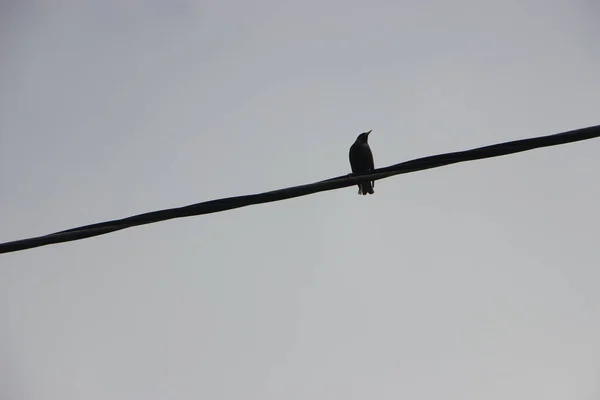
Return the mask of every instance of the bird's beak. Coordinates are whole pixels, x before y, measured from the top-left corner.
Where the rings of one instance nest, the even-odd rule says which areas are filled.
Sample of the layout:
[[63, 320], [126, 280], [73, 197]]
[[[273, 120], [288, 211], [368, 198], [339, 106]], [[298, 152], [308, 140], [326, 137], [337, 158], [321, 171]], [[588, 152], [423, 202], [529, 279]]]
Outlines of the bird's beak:
[[368, 137], [368, 136], [372, 131], [373, 130], [368, 130], [370, 131], [366, 132], [366, 136]]

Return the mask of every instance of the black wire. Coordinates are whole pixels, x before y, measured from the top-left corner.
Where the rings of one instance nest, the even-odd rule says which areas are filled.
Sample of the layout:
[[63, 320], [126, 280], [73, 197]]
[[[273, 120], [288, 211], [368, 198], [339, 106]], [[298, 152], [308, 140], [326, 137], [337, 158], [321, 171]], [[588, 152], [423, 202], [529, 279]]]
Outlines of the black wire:
[[38, 237], [2, 243], [0, 245], [0, 253], [7, 253], [52, 244], [82, 239], [100, 235], [139, 225], [148, 224], [172, 219], [212, 213], [258, 204], [272, 202], [355, 185], [359, 182], [377, 180], [396, 175], [448, 165], [456, 163], [500, 156], [540, 148], [600, 137], [600, 125], [557, 134], [497, 144], [465, 151], [436, 155], [417, 159], [374, 170], [370, 174], [354, 175], [346, 175], [310, 184], [292, 187], [256, 194], [232, 197], [208, 201], [177, 208], [168, 209], [146, 213], [122, 219], [88, 225]]

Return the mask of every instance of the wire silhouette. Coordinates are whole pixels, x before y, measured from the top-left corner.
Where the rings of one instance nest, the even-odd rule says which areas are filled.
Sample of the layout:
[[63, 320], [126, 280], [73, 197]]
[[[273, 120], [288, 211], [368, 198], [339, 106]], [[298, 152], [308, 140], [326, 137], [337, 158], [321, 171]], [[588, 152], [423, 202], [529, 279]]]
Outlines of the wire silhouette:
[[558, 145], [600, 137], [600, 125], [555, 134], [503, 143], [468, 150], [425, 157], [374, 170], [367, 174], [349, 174], [314, 183], [291, 187], [262, 193], [225, 198], [198, 203], [186, 206], [145, 213], [121, 219], [98, 223], [62, 231], [42, 236], [8, 242], [0, 243], [0, 254], [28, 249], [53, 244], [77, 240], [105, 234], [131, 227], [173, 219], [219, 212], [247, 206], [283, 200], [320, 192], [353, 186], [360, 182], [377, 180], [401, 174], [439, 167], [456, 163], [501, 156], [534, 149]]

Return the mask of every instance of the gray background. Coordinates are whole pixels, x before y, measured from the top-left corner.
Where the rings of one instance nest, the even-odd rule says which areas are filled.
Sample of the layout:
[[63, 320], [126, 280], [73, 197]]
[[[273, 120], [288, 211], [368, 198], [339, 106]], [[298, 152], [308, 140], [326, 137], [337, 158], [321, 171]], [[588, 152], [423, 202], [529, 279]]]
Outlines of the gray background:
[[[600, 395], [600, 330], [598, 177], [600, 140], [584, 142], [415, 173], [377, 182], [375, 196], [357, 196], [355, 187], [221, 213], [140, 227], [104, 236], [0, 256], [0, 398], [9, 399], [598, 399]], [[600, 124], [600, 6], [592, 0], [332, 1], [25, 1], [0, 2], [0, 241], [9, 241], [153, 210], [317, 181], [349, 172], [347, 150], [359, 132], [374, 129], [370, 139], [377, 167], [423, 156]]]

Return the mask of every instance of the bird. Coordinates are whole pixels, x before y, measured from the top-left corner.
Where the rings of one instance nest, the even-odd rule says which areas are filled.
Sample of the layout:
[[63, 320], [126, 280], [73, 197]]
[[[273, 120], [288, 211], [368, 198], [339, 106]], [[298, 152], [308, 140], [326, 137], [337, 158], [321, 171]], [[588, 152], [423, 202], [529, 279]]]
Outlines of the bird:
[[[368, 143], [368, 137], [372, 130], [368, 130], [370, 131], [362, 133], [356, 138], [356, 140], [350, 148], [349, 153], [349, 157], [351, 168], [353, 173], [365, 173], [374, 170], [374, 161], [371, 149]], [[374, 194], [374, 181], [366, 181], [358, 184], [359, 189], [358, 192], [359, 195]]]

